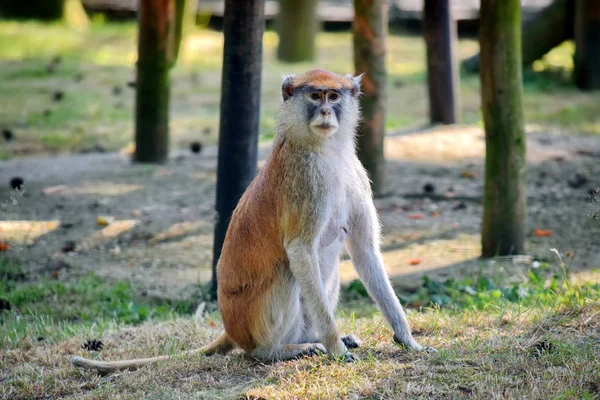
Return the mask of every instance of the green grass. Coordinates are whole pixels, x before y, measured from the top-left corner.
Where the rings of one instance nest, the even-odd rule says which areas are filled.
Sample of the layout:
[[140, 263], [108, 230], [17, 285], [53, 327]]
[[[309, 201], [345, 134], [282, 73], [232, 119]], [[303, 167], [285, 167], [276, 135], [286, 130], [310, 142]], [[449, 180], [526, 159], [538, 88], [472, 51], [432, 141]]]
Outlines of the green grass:
[[[177, 353], [208, 342], [222, 330], [218, 315], [210, 313], [201, 321], [186, 317], [194, 307], [190, 302], [153, 301], [138, 294], [129, 283], [108, 282], [92, 275], [63, 282], [45, 279], [35, 281], [17, 264], [3, 259], [0, 263], [0, 297], [11, 304], [11, 309], [0, 312], [0, 396], [21, 399], [44, 396], [78, 398], [354, 398], [435, 398], [492, 397], [499, 393], [508, 398], [572, 399], [597, 399], [600, 395], [600, 285], [596, 282], [570, 283], [564, 268], [554, 268], [544, 263], [527, 271], [517, 283], [477, 276], [459, 281], [449, 280], [444, 282], [427, 279], [414, 292], [398, 294], [408, 307], [413, 333], [420, 343], [437, 347], [437, 354], [407, 352], [391, 342], [391, 334], [360, 283], [354, 282], [343, 290], [342, 302], [337, 318], [341, 332], [354, 332], [365, 341], [356, 352], [362, 361], [352, 364], [337, 363], [324, 356], [266, 365], [244, 358], [238, 352], [228, 356], [178, 358]], [[138, 371], [101, 378], [94, 374], [69, 367], [69, 358], [76, 354], [103, 359], [118, 359], [165, 354], [173, 355], [172, 360]], [[88, 339], [101, 339], [105, 347], [99, 351], [82, 350], [81, 345]]]
[[[0, 158], [41, 153], [78, 152], [99, 145], [108, 150], [118, 150], [131, 142], [133, 135], [134, 90], [127, 87], [127, 82], [134, 81], [137, 33], [135, 23], [108, 23], [96, 19], [88, 30], [75, 30], [59, 23], [51, 23], [0, 21], [0, 104], [0, 128], [12, 128], [18, 139], [1, 150]], [[186, 148], [191, 140], [200, 140], [209, 145], [217, 142], [222, 36], [220, 32], [197, 28], [183, 41], [179, 63], [172, 73], [171, 139], [174, 148]], [[524, 106], [526, 123], [545, 126], [552, 125], [577, 133], [600, 133], [599, 94], [578, 92], [571, 84], [573, 44], [566, 42], [535, 63], [531, 71], [524, 71]], [[386, 128], [390, 131], [423, 124], [428, 121], [424, 42], [419, 36], [397, 33], [389, 36], [387, 64], [389, 79]], [[319, 35], [317, 60], [313, 63], [285, 64], [275, 60], [277, 34], [268, 30], [264, 37], [263, 81], [261, 115], [261, 140], [269, 140], [274, 136], [277, 112], [280, 100], [280, 74], [285, 73], [301, 73], [311, 68], [320, 67], [340, 72], [353, 71], [351, 34], [344, 32], [324, 32]], [[462, 120], [469, 124], [481, 123], [479, 81], [477, 76], [462, 74], [461, 81]], [[458, 48], [459, 56], [463, 58], [477, 51], [477, 42], [472, 39], [461, 39]], [[56, 90], [64, 91], [64, 99], [58, 103], [51, 99]], [[57, 56], [61, 61], [49, 72], [48, 67]]]
[[191, 313], [193, 309], [193, 303], [181, 301], [155, 300], [140, 295], [129, 281], [109, 282], [92, 274], [79, 278], [74, 278], [64, 282], [47, 278], [32, 282], [24, 271], [17, 264], [0, 259], [0, 298], [10, 305], [11, 310], [0, 311], [0, 347], [14, 348], [26, 343], [42, 342], [52, 343], [81, 332], [93, 332], [98, 336], [109, 326], [123, 324], [135, 325], [150, 320], [164, 320]]

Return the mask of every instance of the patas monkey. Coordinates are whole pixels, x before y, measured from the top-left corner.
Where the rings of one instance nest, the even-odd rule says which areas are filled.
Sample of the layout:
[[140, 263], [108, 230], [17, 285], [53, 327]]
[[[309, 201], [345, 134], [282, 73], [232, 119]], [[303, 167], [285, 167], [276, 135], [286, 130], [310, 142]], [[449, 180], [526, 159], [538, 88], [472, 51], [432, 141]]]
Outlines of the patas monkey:
[[[271, 154], [264, 167], [246, 190], [232, 216], [218, 265], [218, 303], [226, 332], [212, 343], [192, 352], [205, 354], [226, 353], [238, 346], [251, 356], [267, 361], [290, 359], [321, 352], [348, 360], [354, 358], [347, 348], [359, 345], [353, 336], [341, 337], [334, 319], [340, 288], [338, 265], [344, 244], [362, 281], [394, 332], [394, 340], [410, 349], [423, 350], [413, 338], [405, 314], [385, 272], [380, 247], [380, 226], [374, 205], [368, 177], [355, 152], [355, 134], [359, 117], [360, 77], [338, 75], [322, 70], [313, 70], [303, 75], [285, 77], [282, 86], [283, 102], [280, 109], [278, 131]], [[167, 358], [163, 357], [115, 362], [98, 362], [77, 357], [72, 360], [75, 365], [107, 372], [122, 369], [132, 369]]]

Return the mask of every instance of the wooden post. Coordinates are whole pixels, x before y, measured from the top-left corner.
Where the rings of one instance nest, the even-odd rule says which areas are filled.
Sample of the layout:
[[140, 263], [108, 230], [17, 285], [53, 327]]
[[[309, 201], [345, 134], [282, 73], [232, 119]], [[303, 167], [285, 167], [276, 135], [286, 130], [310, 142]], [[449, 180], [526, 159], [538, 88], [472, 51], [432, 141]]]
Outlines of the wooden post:
[[386, 51], [385, 40], [387, 33], [387, 7], [386, 0], [354, 0], [355, 17], [353, 25], [354, 59], [355, 70], [357, 74], [364, 74], [362, 81], [362, 94], [360, 100], [363, 118], [359, 125], [358, 140], [358, 154], [359, 158], [369, 174], [375, 195], [380, 195], [383, 191], [385, 172], [384, 143], [385, 133], [386, 77], [385, 59]]
[[173, 50], [175, 62], [178, 58], [182, 40], [189, 32], [195, 24], [196, 16], [197, 0], [175, 0], [175, 21], [174, 50]]
[[217, 176], [216, 211], [216, 221], [213, 251], [212, 296], [216, 298], [217, 281], [216, 266], [219, 259], [230, 218], [241, 196], [256, 174], [261, 84], [262, 52], [262, 40], [264, 29], [264, 0], [226, 0], [223, 26], [224, 44], [221, 96], [219, 142]]
[[585, 90], [600, 89], [600, 1], [596, 0], [576, 0], [575, 23], [575, 37], [576, 49], [574, 57], [574, 78], [576, 85], [580, 88]]
[[452, 17], [450, 0], [424, 0], [424, 33], [427, 49], [428, 87], [431, 123], [453, 124], [459, 121], [459, 79], [456, 52], [457, 35], [455, 22]]
[[151, 163], [165, 163], [168, 158], [168, 138], [170, 81], [169, 76], [174, 60], [175, 9], [174, 0], [141, 0], [139, 8], [139, 25], [135, 125], [135, 131], [136, 147], [133, 161]]
[[318, 0], [279, 0], [279, 12], [277, 20], [277, 26], [279, 37], [279, 43], [277, 51], [277, 56], [280, 61], [289, 62], [298, 62], [315, 60], [315, 42], [320, 23], [317, 14], [317, 8]]
[[484, 205], [482, 231], [482, 256], [487, 257], [506, 255], [523, 254], [525, 249], [526, 189], [526, 140], [524, 130], [522, 106], [521, 33], [521, 6], [519, 0], [481, 0], [479, 38], [481, 53], [481, 80], [482, 108], [485, 130], [486, 148]]

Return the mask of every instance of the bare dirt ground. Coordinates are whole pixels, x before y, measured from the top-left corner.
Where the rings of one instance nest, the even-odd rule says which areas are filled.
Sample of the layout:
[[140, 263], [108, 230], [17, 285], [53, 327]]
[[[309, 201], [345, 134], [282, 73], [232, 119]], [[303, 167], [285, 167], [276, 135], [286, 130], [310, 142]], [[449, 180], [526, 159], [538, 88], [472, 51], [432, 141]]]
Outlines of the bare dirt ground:
[[[210, 280], [215, 189], [216, 148], [206, 148], [199, 154], [179, 152], [173, 154], [169, 163], [163, 166], [133, 165], [125, 154], [103, 153], [43, 158], [34, 157], [0, 162], [0, 239], [11, 245], [7, 254], [23, 261], [30, 271], [62, 279], [94, 271], [98, 276], [134, 280], [150, 295], [171, 298], [187, 298], [198, 293], [198, 284]], [[386, 143], [388, 174], [387, 196], [375, 200], [384, 228], [383, 250], [388, 272], [397, 284], [407, 288], [418, 283], [424, 273], [442, 278], [477, 270], [488, 263], [476, 259], [480, 254], [479, 237], [482, 208], [484, 136], [480, 127], [456, 126], [412, 130], [390, 134]], [[600, 137], [569, 135], [558, 132], [538, 132], [530, 126], [528, 138], [528, 251], [532, 258], [524, 260], [529, 266], [532, 260], [557, 262], [549, 248], [557, 248], [574, 271], [585, 272], [600, 267], [600, 219], [591, 217], [600, 207], [593, 192], [600, 184]], [[26, 190], [19, 196], [7, 184], [15, 176], [24, 178]], [[341, 265], [342, 279], [347, 282], [356, 277], [346, 256]], [[535, 236], [535, 229], [550, 231], [552, 236]], [[261, 147], [260, 157], [263, 161], [270, 149], [266, 145]]]

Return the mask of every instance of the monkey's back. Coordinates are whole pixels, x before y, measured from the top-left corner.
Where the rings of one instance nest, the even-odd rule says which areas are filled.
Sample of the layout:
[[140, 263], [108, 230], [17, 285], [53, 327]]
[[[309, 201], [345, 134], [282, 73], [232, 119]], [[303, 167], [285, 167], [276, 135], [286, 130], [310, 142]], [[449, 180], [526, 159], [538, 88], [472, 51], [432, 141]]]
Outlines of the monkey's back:
[[261, 317], [267, 298], [265, 294], [273, 284], [281, 269], [288, 265], [287, 257], [283, 244], [280, 222], [281, 203], [279, 192], [278, 182], [281, 178], [277, 166], [277, 157], [273, 156], [267, 163], [250, 185], [240, 200], [233, 214], [225, 239], [224, 244], [217, 268], [218, 292], [218, 301], [226, 331], [233, 341], [244, 350], [252, 350], [256, 345], [256, 332], [263, 330], [256, 324], [261, 324]]

